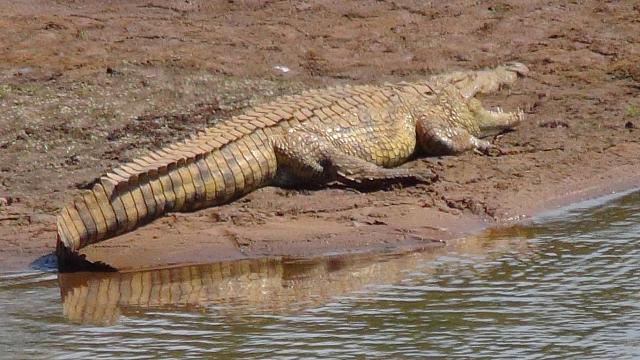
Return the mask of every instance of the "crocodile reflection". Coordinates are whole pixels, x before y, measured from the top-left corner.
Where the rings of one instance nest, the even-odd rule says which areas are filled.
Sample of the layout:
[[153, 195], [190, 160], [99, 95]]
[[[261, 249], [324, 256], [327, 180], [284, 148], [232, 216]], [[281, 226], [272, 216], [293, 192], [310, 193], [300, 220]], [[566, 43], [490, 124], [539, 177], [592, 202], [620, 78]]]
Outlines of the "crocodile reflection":
[[[369, 284], [394, 282], [402, 278], [402, 270], [414, 267], [417, 260], [417, 252], [403, 255], [346, 256], [301, 260], [274, 258], [235, 261], [135, 272], [113, 273], [83, 273], [59, 274], [64, 315], [72, 322], [106, 325], [117, 323], [122, 314], [147, 309], [203, 309], [224, 303], [224, 309], [232, 309], [246, 306], [255, 311], [289, 310], [320, 303], [328, 298], [357, 290]], [[425, 253], [421, 254], [420, 261], [424, 260]]]

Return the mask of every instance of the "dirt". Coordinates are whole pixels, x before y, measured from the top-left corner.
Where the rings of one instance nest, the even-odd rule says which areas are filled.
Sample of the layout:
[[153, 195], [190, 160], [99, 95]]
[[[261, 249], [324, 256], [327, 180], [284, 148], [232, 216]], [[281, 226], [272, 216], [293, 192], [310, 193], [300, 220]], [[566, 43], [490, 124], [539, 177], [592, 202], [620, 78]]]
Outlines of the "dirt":
[[578, 200], [640, 185], [640, 5], [635, 1], [445, 1], [196, 1], [21, 1], [5, 3], [0, 21], [0, 167], [0, 270], [20, 270], [55, 248], [55, 212], [76, 190], [118, 163], [185, 136], [248, 107], [283, 94], [337, 84], [411, 80], [446, 71], [484, 68], [516, 59], [531, 68], [530, 77], [482, 101], [491, 106], [525, 110], [528, 120], [516, 130], [492, 139], [507, 152], [499, 156], [483, 156], [472, 153], [454, 157], [417, 159], [405, 166], [435, 171], [441, 179], [433, 185], [390, 189], [362, 193], [343, 188], [284, 190], [268, 186], [234, 203], [189, 214], [172, 214], [132, 233], [86, 248], [87, 258], [126, 268], [276, 255], [314, 256], [320, 254], [422, 246], [472, 233], [483, 227], [518, 222], [540, 211]]

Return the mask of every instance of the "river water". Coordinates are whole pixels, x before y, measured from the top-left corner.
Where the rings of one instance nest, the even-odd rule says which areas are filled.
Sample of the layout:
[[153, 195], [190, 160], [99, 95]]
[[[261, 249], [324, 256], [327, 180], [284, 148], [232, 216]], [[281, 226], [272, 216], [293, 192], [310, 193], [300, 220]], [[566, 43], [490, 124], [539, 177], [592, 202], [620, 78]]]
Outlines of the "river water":
[[277, 258], [203, 265], [130, 273], [63, 274], [39, 272], [0, 275], [0, 358], [281, 358], [513, 358], [640, 359], [640, 192], [612, 200], [566, 209], [535, 220], [532, 224], [493, 232], [448, 246], [447, 251], [435, 250], [401, 255], [357, 256], [299, 260]]

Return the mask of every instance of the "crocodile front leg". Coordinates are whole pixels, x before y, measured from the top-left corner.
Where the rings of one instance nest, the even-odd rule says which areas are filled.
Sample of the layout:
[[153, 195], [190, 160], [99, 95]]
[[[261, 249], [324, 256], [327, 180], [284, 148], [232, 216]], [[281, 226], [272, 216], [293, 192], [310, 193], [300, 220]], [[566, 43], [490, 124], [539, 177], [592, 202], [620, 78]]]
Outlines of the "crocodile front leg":
[[480, 101], [474, 98], [466, 100], [464, 96], [455, 86], [444, 86], [433, 99], [417, 109], [416, 138], [418, 143], [426, 155], [455, 155], [471, 150], [477, 150], [484, 153], [488, 153], [492, 150], [501, 150], [482, 138], [499, 133], [512, 128], [523, 120], [524, 115], [522, 111], [513, 112], [491, 111], [484, 109]]
[[524, 117], [524, 112], [520, 110], [513, 112], [504, 112], [501, 110], [493, 111], [484, 109], [479, 100], [475, 99], [471, 99], [469, 102], [469, 108], [475, 118], [482, 136], [487, 136], [495, 134], [507, 129], [511, 129], [523, 121]]
[[337, 180], [343, 184], [359, 188], [368, 188], [378, 186], [384, 186], [399, 183], [430, 183], [434, 175], [430, 173], [424, 174], [416, 174], [407, 169], [397, 168], [383, 168], [355, 156], [345, 153], [325, 139], [313, 133], [298, 129], [290, 129], [284, 136], [275, 142], [275, 149], [279, 171], [283, 170], [290, 176], [299, 182], [324, 183]]

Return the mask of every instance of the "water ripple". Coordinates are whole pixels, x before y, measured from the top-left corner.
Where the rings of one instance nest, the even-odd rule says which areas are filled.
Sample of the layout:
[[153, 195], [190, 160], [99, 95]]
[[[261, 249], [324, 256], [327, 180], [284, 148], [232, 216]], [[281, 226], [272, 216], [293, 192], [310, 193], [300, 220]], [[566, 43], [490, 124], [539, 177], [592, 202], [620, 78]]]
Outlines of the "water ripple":
[[633, 193], [617, 200], [591, 208], [577, 207], [514, 232], [482, 239], [468, 249], [463, 246], [450, 252], [381, 257], [374, 260], [332, 258], [289, 262], [277, 258], [257, 262], [223, 263], [127, 274], [61, 275], [57, 282], [55, 273], [0, 274], [0, 357], [15, 358], [201, 358], [205, 357], [287, 359], [310, 358], [487, 358], [520, 359], [611, 358], [630, 359], [640, 357], [640, 193]]

